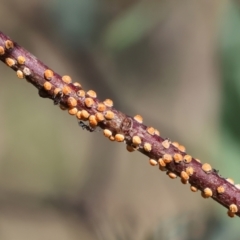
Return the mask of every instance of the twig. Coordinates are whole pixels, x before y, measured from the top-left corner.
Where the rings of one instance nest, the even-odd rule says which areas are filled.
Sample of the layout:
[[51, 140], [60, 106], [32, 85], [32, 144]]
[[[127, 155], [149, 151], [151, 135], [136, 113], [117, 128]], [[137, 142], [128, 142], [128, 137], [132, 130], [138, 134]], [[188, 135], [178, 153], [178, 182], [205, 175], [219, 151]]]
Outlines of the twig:
[[18, 78], [24, 78], [38, 89], [41, 97], [52, 99], [56, 105], [58, 103], [61, 109], [67, 109], [69, 114], [76, 116], [79, 121], [89, 121], [89, 128], [83, 124], [85, 129], [91, 129], [91, 131], [98, 126], [103, 129], [104, 135], [112, 141], [125, 142], [129, 152], [137, 150], [149, 157], [150, 164], [155, 166], [158, 165], [160, 170], [167, 171], [169, 178], [176, 178], [179, 176], [183, 184], [191, 183], [190, 189], [194, 192], [200, 189], [202, 197], [206, 198], [210, 197], [228, 209], [228, 216], [232, 217], [235, 215], [240, 216], [240, 185], [234, 185], [233, 180], [221, 177], [216, 170], [207, 163], [203, 164], [198, 160], [187, 154], [184, 147], [175, 142], [173, 143], [168, 139], [162, 138], [157, 130], [152, 127], [148, 127], [142, 124], [142, 117], [138, 115], [134, 117], [130, 117], [119, 111], [113, 108], [113, 102], [109, 98], [102, 102], [97, 98], [97, 94], [92, 90], [85, 92], [79, 83], [72, 83], [70, 76], [61, 76], [45, 65], [30, 53], [1, 32], [0, 33], [0, 60], [17, 72]]

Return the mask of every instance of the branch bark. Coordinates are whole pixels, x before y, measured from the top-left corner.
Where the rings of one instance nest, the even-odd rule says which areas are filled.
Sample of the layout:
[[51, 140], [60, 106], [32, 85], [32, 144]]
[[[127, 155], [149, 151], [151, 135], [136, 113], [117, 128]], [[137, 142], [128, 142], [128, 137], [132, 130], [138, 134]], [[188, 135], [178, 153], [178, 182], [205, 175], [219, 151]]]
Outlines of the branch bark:
[[121, 112], [113, 107], [113, 101], [109, 99], [101, 101], [97, 98], [97, 94], [92, 90], [85, 92], [82, 87], [78, 82], [72, 83], [70, 76], [61, 76], [52, 70], [33, 55], [13, 41], [0, 31], [0, 60], [15, 71], [19, 78], [24, 78], [38, 89], [40, 97], [48, 98], [54, 101], [54, 104], [59, 105], [61, 109], [66, 109], [70, 115], [76, 116], [79, 121], [88, 121], [89, 126], [81, 124], [85, 128], [91, 132], [98, 126], [103, 129], [104, 135], [112, 141], [121, 142], [125, 142], [128, 151], [132, 151], [137, 150], [147, 156], [151, 165], [158, 166], [160, 170], [167, 171], [168, 177], [173, 178], [180, 177], [182, 184], [191, 184], [190, 189], [194, 192], [200, 190], [202, 197], [213, 199], [228, 209], [228, 216], [233, 217], [236, 215], [240, 217], [240, 185], [234, 184], [233, 180], [221, 177], [218, 172], [207, 163], [203, 164], [199, 160], [194, 158], [185, 152], [185, 148], [177, 143], [161, 137], [159, 131], [142, 123], [142, 117], [138, 115], [134, 117], [129, 116]]

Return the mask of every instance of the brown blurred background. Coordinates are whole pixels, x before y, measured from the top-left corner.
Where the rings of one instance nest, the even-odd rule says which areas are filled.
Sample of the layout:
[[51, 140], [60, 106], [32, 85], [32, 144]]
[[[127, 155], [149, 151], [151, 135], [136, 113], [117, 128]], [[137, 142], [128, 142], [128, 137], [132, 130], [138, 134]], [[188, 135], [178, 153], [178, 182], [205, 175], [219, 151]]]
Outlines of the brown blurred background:
[[[155, 0], [70, 0], [28, 1], [0, 0], [0, 30], [34, 54], [46, 64], [60, 74], [69, 74], [75, 81], [79, 81], [86, 90], [91, 89], [96, 91], [100, 99], [111, 98], [114, 102], [115, 107], [129, 115], [141, 114], [146, 125], [153, 126], [160, 130], [161, 135], [186, 146], [188, 153], [214, 166], [225, 177], [230, 177], [239, 183], [240, 105], [240, 1], [208, 0], [199, 1]], [[7, 68], [4, 64], [0, 64], [1, 81], [0, 96], [0, 240], [30, 239], [87, 240], [148, 240], [167, 239], [171, 240], [230, 239], [239, 239], [238, 218], [230, 219], [226, 216], [226, 209], [212, 201], [201, 198], [199, 193], [192, 193], [187, 185], [182, 185], [179, 180], [171, 180], [156, 168], [150, 167], [147, 158], [139, 153], [127, 153], [124, 144], [112, 143], [103, 137], [101, 132], [90, 133], [81, 129], [74, 118], [61, 111], [50, 101], [39, 98], [36, 90], [25, 81], [17, 78], [14, 72]]]

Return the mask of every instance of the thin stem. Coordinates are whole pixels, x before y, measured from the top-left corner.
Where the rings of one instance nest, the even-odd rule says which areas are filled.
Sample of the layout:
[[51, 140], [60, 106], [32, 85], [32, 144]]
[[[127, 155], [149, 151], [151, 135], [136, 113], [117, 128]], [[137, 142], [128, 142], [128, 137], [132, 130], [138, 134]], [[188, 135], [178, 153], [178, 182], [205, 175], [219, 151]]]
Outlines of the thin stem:
[[[69, 114], [77, 117], [83, 127], [91, 132], [98, 126], [103, 129], [103, 134], [112, 141], [125, 142], [129, 151], [137, 150], [149, 157], [150, 165], [158, 165], [160, 170], [165, 171], [172, 178], [179, 176], [183, 184], [190, 183], [192, 192], [200, 190], [203, 197], [208, 198], [210, 197], [228, 209], [228, 214], [231, 218], [235, 215], [240, 216], [240, 194], [239, 185], [235, 185], [231, 179], [226, 179], [220, 176], [217, 171], [208, 164], [203, 164], [198, 160], [189, 155], [185, 152], [185, 148], [177, 143], [171, 143], [169, 139], [162, 138], [157, 130], [152, 127], [148, 127], [143, 124], [141, 116], [130, 117], [114, 108], [112, 100], [108, 99], [102, 102], [97, 98], [97, 94], [91, 90], [86, 93], [78, 82], [72, 83], [70, 76], [61, 76], [52, 70], [40, 61], [37, 58], [1, 32], [0, 33], [0, 60], [17, 72], [18, 78], [24, 78], [38, 89], [41, 97], [52, 99], [55, 104], [59, 104], [60, 108], [67, 109]], [[89, 126], [82, 123], [82, 121], [89, 121]]]

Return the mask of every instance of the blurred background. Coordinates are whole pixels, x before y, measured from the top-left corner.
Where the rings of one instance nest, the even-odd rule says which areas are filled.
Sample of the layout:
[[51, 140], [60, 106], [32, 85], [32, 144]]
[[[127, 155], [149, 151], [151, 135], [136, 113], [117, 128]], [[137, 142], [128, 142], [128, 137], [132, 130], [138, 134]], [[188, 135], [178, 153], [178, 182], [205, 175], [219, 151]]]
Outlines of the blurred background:
[[[197, 1], [187, 0], [182, 1], [172, 0], [57, 0], [40, 1], [34, 0], [0, 0], [0, 30], [24, 47], [61, 75], [67, 74], [82, 84], [85, 90], [94, 89], [100, 99], [111, 98], [116, 108], [129, 115], [141, 114], [146, 125], [155, 127], [160, 130], [162, 136], [167, 137], [184, 145], [188, 153], [204, 162], [208, 162], [225, 177], [231, 177], [239, 184], [240, 152], [240, 29], [240, 1], [208, 0]], [[112, 143], [103, 137], [101, 132], [90, 133], [81, 129], [73, 117], [60, 110], [49, 100], [39, 98], [36, 90], [24, 80], [18, 79], [15, 72], [0, 63], [1, 82], [0, 96], [0, 240], [28, 239], [37, 240], [43, 239], [96, 240], [162, 240], [239, 239], [240, 232], [238, 217], [231, 219], [226, 216], [227, 210], [212, 200], [203, 199], [199, 192], [192, 193], [188, 185], [182, 185], [179, 179], [171, 180], [156, 167], [150, 167], [146, 157], [137, 152], [127, 153], [124, 144]]]

